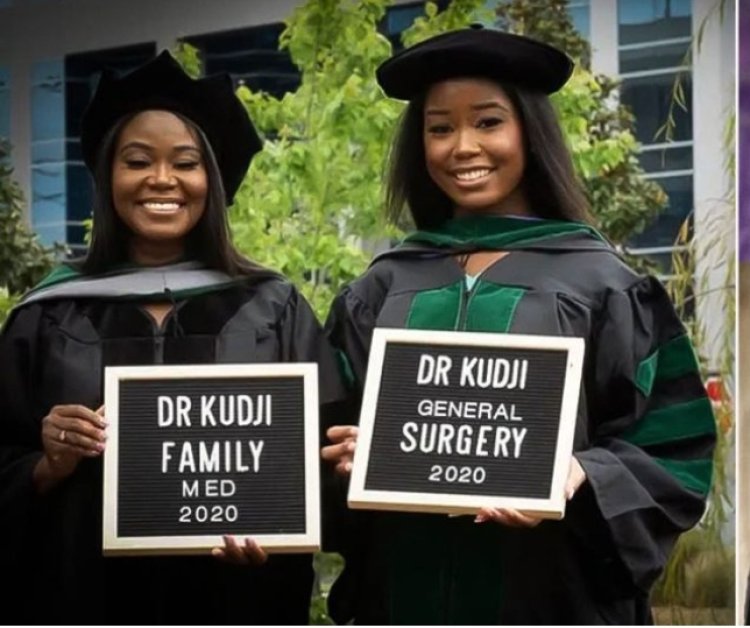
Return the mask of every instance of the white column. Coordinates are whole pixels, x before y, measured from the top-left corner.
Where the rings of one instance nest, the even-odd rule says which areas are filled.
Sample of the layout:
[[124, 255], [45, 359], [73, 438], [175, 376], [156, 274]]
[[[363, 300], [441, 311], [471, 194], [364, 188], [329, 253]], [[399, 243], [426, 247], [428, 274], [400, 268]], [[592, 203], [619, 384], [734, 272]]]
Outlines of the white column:
[[614, 77], [619, 74], [618, 44], [618, 25], [617, 0], [590, 0], [590, 23], [591, 27], [590, 40], [592, 51], [592, 67], [595, 72]]
[[733, 145], [727, 147], [724, 141], [726, 125], [735, 108], [735, 13], [731, 2], [726, 2], [726, 12], [722, 22], [717, 11], [710, 12], [715, 3], [702, 0], [693, 0], [693, 35], [704, 25], [701, 45], [694, 44], [693, 65], [693, 102], [692, 111], [694, 146], [694, 189], [695, 231], [698, 250], [696, 265], [697, 315], [707, 328], [706, 347], [711, 368], [719, 368], [717, 362], [722, 341], [722, 334], [734, 329], [734, 321], [729, 318], [722, 289], [727, 284], [727, 272], [733, 268], [735, 253], [735, 208], [729, 199], [734, 190], [734, 180], [728, 176], [725, 166], [729, 150], [735, 150]]

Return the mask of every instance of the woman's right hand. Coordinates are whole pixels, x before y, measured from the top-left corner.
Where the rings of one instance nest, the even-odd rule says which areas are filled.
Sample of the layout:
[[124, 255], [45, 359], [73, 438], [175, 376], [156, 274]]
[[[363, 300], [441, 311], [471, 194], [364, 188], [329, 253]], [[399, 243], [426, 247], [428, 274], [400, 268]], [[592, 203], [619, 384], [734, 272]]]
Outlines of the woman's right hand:
[[351, 472], [353, 456], [356, 445], [359, 427], [348, 425], [346, 426], [334, 426], [328, 429], [326, 434], [328, 438], [333, 444], [323, 447], [321, 451], [322, 458], [330, 463], [335, 465], [335, 471], [342, 475], [349, 475]]
[[42, 421], [42, 442], [44, 454], [34, 471], [34, 481], [40, 493], [44, 492], [72, 474], [83, 457], [99, 457], [105, 448], [106, 435], [105, 430], [107, 424], [103, 416], [104, 406], [95, 411], [81, 405], [59, 405], [53, 407]]
[[233, 535], [223, 535], [224, 546], [213, 548], [211, 553], [215, 557], [226, 562], [241, 565], [248, 565], [259, 566], [264, 564], [267, 560], [267, 554], [257, 543], [254, 539], [249, 538], [245, 538], [244, 543], [238, 542]]

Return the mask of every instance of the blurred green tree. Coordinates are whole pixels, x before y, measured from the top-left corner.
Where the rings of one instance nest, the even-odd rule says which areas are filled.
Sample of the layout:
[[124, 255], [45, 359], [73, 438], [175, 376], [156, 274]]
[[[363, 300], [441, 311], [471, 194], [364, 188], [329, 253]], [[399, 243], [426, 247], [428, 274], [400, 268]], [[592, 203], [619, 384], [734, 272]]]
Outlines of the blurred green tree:
[[20, 187], [12, 176], [13, 172], [10, 163], [10, 143], [6, 140], [0, 137], [0, 322], [2, 322], [19, 295], [29, 289], [50, 271], [54, 263], [53, 249], [44, 247], [28, 226], [24, 218], [24, 198]]
[[[375, 68], [392, 53], [390, 42], [377, 30], [390, 0], [308, 0], [291, 13], [279, 46], [288, 51], [301, 73], [300, 88], [279, 98], [241, 86], [237, 92], [265, 140], [263, 151], [255, 157], [229, 215], [236, 244], [249, 256], [281, 271], [297, 284], [322, 318], [338, 288], [361, 273], [378, 242], [399, 234], [382, 221], [382, 180], [390, 139], [404, 104], [384, 97], [375, 80]], [[610, 98], [615, 82], [592, 74], [581, 64], [568, 85], [553, 98], [599, 227], [615, 243], [621, 244], [640, 231], [667, 202], [659, 186], [644, 180], [636, 157], [637, 145], [631, 131], [632, 118]], [[564, 46], [575, 58], [587, 59], [587, 44], [576, 32], [564, 9], [564, 0], [516, 0], [498, 5], [495, 16], [482, 0], [453, 0], [443, 12], [427, 1], [425, 11], [401, 37], [408, 46], [433, 35], [478, 21], [498, 21], [507, 28]], [[176, 54], [192, 74], [199, 66], [195, 50], [182, 43]]]

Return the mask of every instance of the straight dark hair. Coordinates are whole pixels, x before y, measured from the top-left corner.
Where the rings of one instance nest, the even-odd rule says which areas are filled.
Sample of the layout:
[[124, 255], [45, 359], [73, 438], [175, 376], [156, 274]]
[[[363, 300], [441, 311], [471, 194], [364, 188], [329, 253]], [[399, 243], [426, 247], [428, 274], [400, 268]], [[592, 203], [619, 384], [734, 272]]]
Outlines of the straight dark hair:
[[[588, 202], [578, 179], [555, 112], [549, 99], [545, 94], [526, 90], [509, 85], [500, 85], [513, 103], [521, 119], [526, 155], [526, 167], [522, 184], [532, 212], [542, 218], [587, 222], [591, 222]], [[386, 214], [390, 222], [405, 227], [404, 211], [408, 211], [415, 226], [419, 229], [429, 229], [438, 227], [453, 216], [453, 202], [434, 182], [427, 171], [423, 137], [425, 93], [411, 101], [403, 113], [392, 144], [388, 160], [386, 179]]]
[[[223, 184], [217, 162], [212, 149], [203, 132], [193, 122], [176, 112], [171, 112], [183, 121], [198, 142], [207, 176], [207, 188], [206, 207], [200, 219], [187, 237], [186, 259], [201, 261], [207, 268], [223, 272], [232, 277], [269, 272], [268, 270], [244, 257], [234, 246], [230, 237]], [[137, 112], [123, 117], [111, 128], [102, 141], [94, 174], [95, 190], [93, 209], [93, 226], [90, 245], [86, 257], [70, 262], [72, 266], [87, 274], [98, 274], [130, 261], [128, 241], [131, 232], [117, 214], [112, 199], [112, 165], [119, 136], [126, 124], [141, 112]]]

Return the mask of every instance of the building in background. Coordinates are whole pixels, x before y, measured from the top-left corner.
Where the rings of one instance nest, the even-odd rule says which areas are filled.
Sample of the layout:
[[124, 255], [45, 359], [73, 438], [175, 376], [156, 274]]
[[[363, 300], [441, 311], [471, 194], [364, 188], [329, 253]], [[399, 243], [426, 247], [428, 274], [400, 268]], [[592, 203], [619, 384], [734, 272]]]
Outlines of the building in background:
[[[241, 81], [254, 90], [264, 90], [278, 97], [298, 86], [299, 76], [287, 53], [278, 50], [279, 37], [284, 28], [283, 21], [299, 2], [295, 0], [224, 0], [217, 2], [161, 0], [157, 3], [133, 0], [0, 0], [0, 136], [11, 139], [14, 171], [29, 201], [29, 221], [44, 243], [65, 242], [75, 253], [84, 250], [85, 220], [90, 217], [92, 190], [90, 178], [82, 159], [79, 141], [79, 121], [103, 68], [125, 71], [141, 64], [162, 49], [172, 47], [177, 39], [183, 39], [200, 49], [206, 73], [229, 72], [237, 83]], [[388, 11], [382, 25], [383, 33], [396, 43], [400, 32], [422, 13], [422, 2], [398, 3]]]
[[[29, 200], [29, 222], [45, 243], [60, 241], [79, 251], [84, 248], [84, 220], [89, 217], [91, 196], [89, 176], [82, 162], [78, 137], [78, 122], [102, 67], [132, 68], [182, 38], [201, 49], [207, 72], [229, 71], [235, 80], [277, 95], [296, 88], [299, 77], [287, 54], [277, 49], [283, 22], [300, 0], [223, 0], [209, 3], [193, 0], [0, 0], [0, 135], [11, 139], [15, 173]], [[569, 0], [569, 10], [579, 31], [591, 42], [593, 70], [622, 78], [621, 100], [631, 107], [636, 119], [636, 136], [642, 146], [640, 159], [648, 177], [657, 181], [669, 195], [669, 206], [631, 245], [637, 253], [649, 255], [668, 273], [670, 256], [678, 228], [693, 209], [695, 234], [710, 230], [715, 213], [728, 210], [722, 202], [732, 185], [725, 170], [726, 152], [722, 142], [724, 126], [734, 107], [735, 39], [734, 2], [725, 0], [723, 20], [716, 11], [703, 29], [699, 52], [689, 54], [690, 46], [706, 17], [723, 0]], [[395, 2], [383, 22], [382, 31], [396, 45], [399, 33], [422, 13], [422, 2]], [[670, 106], [675, 78], [680, 73], [687, 109]], [[656, 134], [672, 111], [675, 126], [671, 142]], [[700, 260], [705, 269], [714, 269], [721, 260]]]

